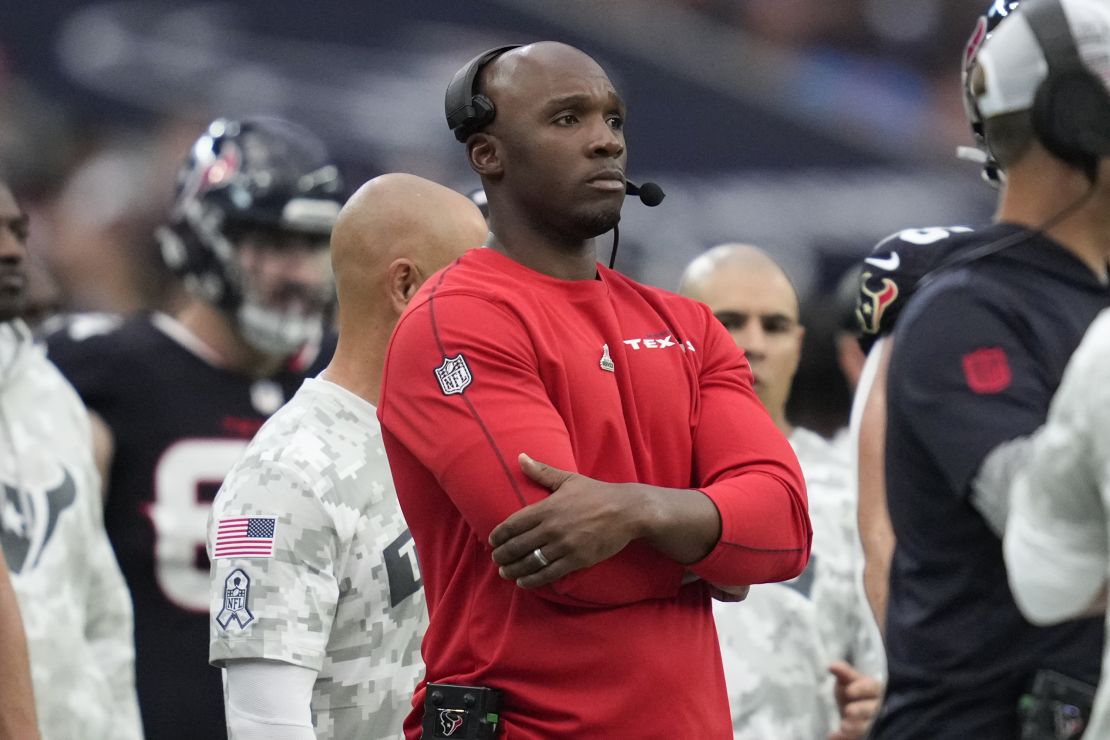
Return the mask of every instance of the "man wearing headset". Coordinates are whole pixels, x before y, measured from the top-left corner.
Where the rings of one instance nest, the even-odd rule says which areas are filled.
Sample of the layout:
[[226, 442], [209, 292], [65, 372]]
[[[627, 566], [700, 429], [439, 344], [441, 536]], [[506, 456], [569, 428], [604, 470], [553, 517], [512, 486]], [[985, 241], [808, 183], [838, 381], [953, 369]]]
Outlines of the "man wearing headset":
[[751, 372], [727, 332], [703, 304], [639, 284], [597, 263], [594, 238], [616, 226], [625, 194], [624, 105], [601, 66], [583, 52], [557, 42], [493, 50], [460, 70], [448, 91], [447, 115], [488, 195], [490, 232], [485, 249], [473, 250], [425, 284], [398, 324], [388, 353], [379, 416], [399, 498], [422, 565], [431, 622], [422, 648], [427, 670], [406, 725], [406, 735], [493, 737], [495, 721], [512, 740], [566, 737], [732, 738], [732, 730], [710, 601], [726, 588], [791, 578], [805, 567], [811, 538], [804, 487], [796, 458], [752, 390]]
[[1060, 718], [1045, 717], [1046, 697], [1068, 695], [1077, 712], [1069, 728], [1083, 727], [1076, 686], [1098, 682], [1103, 629], [1099, 620], [1083, 620], [1051, 628], [1032, 627], [1020, 614], [1007, 585], [1001, 542], [1007, 516], [1010, 480], [1028, 453], [1029, 437], [1043, 422], [1067, 360], [1095, 315], [1110, 303], [1105, 264], [1110, 250], [1110, 224], [1105, 215], [1110, 204], [1110, 111], [1106, 80], [1091, 73], [1110, 50], [1110, 6], [1094, 0], [1026, 0], [1018, 5], [995, 3], [994, 12], [1004, 17], [993, 29], [981, 18], [965, 55], [965, 87], [972, 126], [1002, 174], [1002, 192], [995, 224], [981, 229], [933, 229], [906, 231], [864, 262], [862, 315], [872, 330], [883, 330], [882, 315], [893, 305], [899, 284], [888, 276], [917, 245], [943, 255], [900, 310], [886, 372], [885, 499], [895, 540], [885, 621], [889, 677], [887, 692], [873, 738], [1009, 738]]

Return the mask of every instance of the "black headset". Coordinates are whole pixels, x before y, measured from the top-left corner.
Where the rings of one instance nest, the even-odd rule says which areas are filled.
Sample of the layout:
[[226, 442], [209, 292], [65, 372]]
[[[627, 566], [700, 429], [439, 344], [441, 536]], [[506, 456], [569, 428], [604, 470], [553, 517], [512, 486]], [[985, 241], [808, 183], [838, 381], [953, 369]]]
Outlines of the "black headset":
[[1110, 94], [1103, 83], [1083, 62], [1060, 0], [1024, 0], [1017, 11], [1025, 16], [1049, 67], [1046, 77], [1038, 87], [1030, 113], [1033, 130], [1045, 148], [1060, 159], [1084, 170], [1093, 183], [1097, 174], [1098, 158], [1110, 155]]
[[[1026, 18], [1048, 65], [1047, 75], [1036, 90], [1030, 116], [1034, 133], [1045, 149], [1062, 160], [1082, 169], [1091, 184], [1081, 196], [1035, 228], [1023, 229], [967, 251], [958, 253], [922, 277], [914, 289], [919, 290], [949, 269], [961, 266], [1031, 240], [1043, 234], [1082, 207], [1095, 194], [1099, 157], [1110, 156], [1110, 96], [1101, 80], [1083, 64], [1060, 0], [1023, 0], [1018, 9]], [[982, 119], [974, 96], [965, 84], [972, 128], [988, 153], [987, 168], [996, 167], [982, 128]]]
[[493, 121], [495, 114], [495, 106], [489, 97], [478, 92], [477, 87], [479, 74], [484, 67], [499, 56], [513, 49], [520, 48], [520, 43], [492, 48], [478, 55], [457, 71], [448, 86], [445, 97], [445, 113], [448, 124], [458, 141], [465, 142], [468, 137]]
[[1037, 90], [1031, 114], [1033, 128], [1046, 149], [1061, 159], [1084, 169], [1093, 181], [1096, 175], [1099, 157], [1110, 155], [1110, 97], [1105, 86], [1082, 61], [1060, 0], [1028, 0], [1024, 12], [1048, 64], [1048, 74]]

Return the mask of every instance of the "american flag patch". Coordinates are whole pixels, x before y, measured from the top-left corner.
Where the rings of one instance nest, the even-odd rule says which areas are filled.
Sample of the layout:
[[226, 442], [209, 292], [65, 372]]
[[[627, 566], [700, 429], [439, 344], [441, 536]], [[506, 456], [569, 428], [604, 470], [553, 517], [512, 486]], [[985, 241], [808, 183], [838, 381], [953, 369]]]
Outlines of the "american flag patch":
[[276, 517], [238, 517], [219, 520], [213, 552], [215, 558], [268, 558], [273, 556], [273, 544], [276, 525]]

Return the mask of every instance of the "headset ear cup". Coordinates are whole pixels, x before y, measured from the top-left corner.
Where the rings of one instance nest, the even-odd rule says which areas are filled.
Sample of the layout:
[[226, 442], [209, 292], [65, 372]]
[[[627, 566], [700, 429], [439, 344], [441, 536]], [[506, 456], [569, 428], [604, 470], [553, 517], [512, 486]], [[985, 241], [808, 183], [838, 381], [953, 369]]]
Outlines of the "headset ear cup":
[[496, 111], [493, 101], [485, 95], [481, 94], [477, 94], [472, 97], [471, 105], [473, 110], [473, 121], [470, 126], [471, 131], [477, 130], [493, 121]]
[[475, 57], [466, 65], [457, 71], [449, 84], [445, 97], [445, 112], [448, 125], [458, 141], [465, 142], [469, 136], [493, 120], [495, 112], [492, 100], [484, 94], [478, 93], [478, 77], [483, 67], [499, 56], [522, 45], [515, 44], [493, 48]]
[[1077, 151], [1090, 158], [1110, 156], [1110, 95], [1097, 77], [1086, 70], [1079, 70], [1063, 77], [1059, 97], [1067, 103], [1068, 115], [1063, 120], [1061, 136]]
[[472, 97], [469, 104], [459, 110], [458, 123], [454, 128], [454, 132], [458, 141], [464, 142], [474, 133], [492, 121], [495, 114], [495, 108], [491, 99], [484, 95], [479, 94]]
[[1057, 86], [1055, 76], [1049, 75], [1039, 86], [1035, 94], [1033, 105], [1031, 111], [1031, 118], [1033, 130], [1041, 144], [1051, 153], [1067, 161], [1071, 161], [1074, 155], [1061, 140], [1057, 129], [1059, 118]]
[[1034, 131], [1047, 150], [1064, 161], [1090, 172], [1097, 166], [1097, 157], [1110, 154], [1110, 136], [1104, 133], [1110, 125], [1110, 101], [1100, 81], [1085, 70], [1074, 70], [1047, 77], [1037, 91], [1031, 113]]

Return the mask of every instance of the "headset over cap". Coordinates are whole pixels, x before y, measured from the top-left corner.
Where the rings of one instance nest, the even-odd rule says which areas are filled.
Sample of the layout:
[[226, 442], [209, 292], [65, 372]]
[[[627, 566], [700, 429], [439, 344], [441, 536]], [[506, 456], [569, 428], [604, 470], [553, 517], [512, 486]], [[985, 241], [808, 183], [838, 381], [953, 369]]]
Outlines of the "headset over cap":
[[998, 115], [1029, 110], [1035, 136], [1049, 152], [1086, 172], [1093, 181], [1098, 159], [1110, 154], [1110, 4], [1096, 0], [1023, 0], [1017, 2], [997, 0], [977, 25], [965, 52], [963, 83], [965, 107], [976, 142], [987, 154], [987, 175], [997, 174], [983, 122]]

